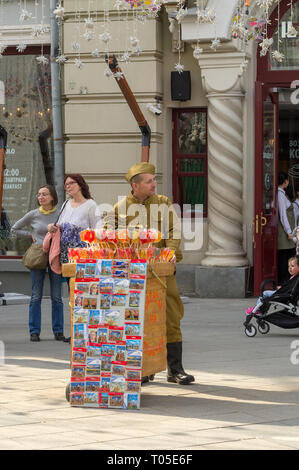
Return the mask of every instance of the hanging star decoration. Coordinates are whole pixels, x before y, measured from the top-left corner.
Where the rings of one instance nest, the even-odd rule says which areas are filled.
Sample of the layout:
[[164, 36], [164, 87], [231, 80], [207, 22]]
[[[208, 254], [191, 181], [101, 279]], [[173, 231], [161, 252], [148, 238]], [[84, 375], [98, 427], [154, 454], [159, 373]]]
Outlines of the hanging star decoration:
[[112, 71], [108, 68], [107, 67], [104, 71], [104, 75], [109, 78], [109, 77], [113, 76], [113, 75]]
[[92, 56], [95, 57], [100, 57], [100, 52], [98, 48], [94, 49], [91, 53]]
[[37, 62], [42, 65], [47, 65], [49, 62], [48, 58], [43, 55], [39, 55], [41, 56], [36, 57]]
[[193, 56], [195, 59], [199, 59], [202, 53], [203, 53], [203, 49], [199, 46], [196, 46], [196, 47], [193, 52]]
[[78, 69], [82, 69], [84, 64], [83, 63], [80, 59], [76, 58], [75, 57], [75, 62], [74, 60], [75, 65]]
[[187, 8], [185, 9], [181, 7], [178, 11], [176, 17], [177, 22], [180, 23], [181, 23], [182, 19], [186, 16], [187, 12]]
[[118, 81], [123, 78], [123, 72], [119, 71], [118, 71], [114, 73], [114, 76]]
[[64, 13], [65, 11], [61, 4], [59, 4], [53, 12], [56, 17], [56, 19], [62, 19], [64, 17]]
[[184, 65], [180, 63], [176, 63], [178, 64], [175, 64], [174, 68], [180, 75], [184, 70]]
[[59, 64], [63, 64], [67, 62], [68, 58], [63, 54], [59, 55], [58, 55], [55, 60], [57, 60], [55, 61]]
[[216, 52], [219, 47], [221, 43], [220, 39], [216, 38], [211, 42], [210, 48]]
[[75, 52], [79, 50], [80, 48], [80, 43], [79, 43], [76, 41], [74, 41], [71, 45], [73, 51]]
[[121, 61], [127, 63], [127, 64], [130, 63], [130, 56], [129, 52], [124, 52], [121, 58]]
[[24, 52], [27, 47], [28, 46], [24, 43], [23, 42], [19, 43], [16, 47], [16, 50], [20, 53]]
[[289, 38], [294, 38], [296, 37], [298, 33], [296, 29], [293, 25], [294, 24], [292, 24], [288, 26], [288, 29], [286, 35]]
[[94, 29], [94, 20], [93, 22], [92, 18], [89, 18], [85, 19], [85, 25], [86, 29]]
[[276, 50], [272, 52], [272, 58], [278, 62], [281, 63], [284, 59], [285, 56], [280, 51]]
[[263, 41], [258, 45], [261, 47], [260, 56], [265, 56], [269, 50], [271, 46], [273, 43], [273, 38], [267, 38], [267, 37], [263, 39]]
[[21, 12], [19, 19], [19, 22], [23, 22], [31, 18], [32, 17], [32, 13], [31, 13], [27, 10], [26, 9], [22, 9]]
[[83, 35], [84, 39], [88, 41], [91, 41], [94, 37], [94, 32], [92, 31], [86, 31]]
[[104, 43], [108, 43], [109, 42], [111, 38], [111, 34], [107, 31], [105, 31], [105, 32], [99, 35], [99, 39], [103, 41]]

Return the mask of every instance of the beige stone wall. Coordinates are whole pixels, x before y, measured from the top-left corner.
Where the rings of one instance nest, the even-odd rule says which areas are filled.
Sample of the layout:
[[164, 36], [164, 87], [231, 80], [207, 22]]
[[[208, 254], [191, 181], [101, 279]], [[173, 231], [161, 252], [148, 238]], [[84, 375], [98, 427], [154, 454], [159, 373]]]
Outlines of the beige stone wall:
[[[63, 30], [64, 53], [70, 60], [64, 65], [63, 82], [63, 92], [66, 101], [64, 107], [64, 130], [67, 140], [65, 146], [65, 164], [66, 172], [78, 172], [84, 175], [91, 188], [93, 196], [98, 203], [114, 203], [118, 197], [127, 194], [129, 187], [124, 178], [127, 168], [141, 159], [141, 134], [137, 124], [114, 78], [108, 78], [104, 76], [105, 65], [103, 57], [94, 59], [89, 52], [99, 46], [99, 42], [81, 40], [81, 58], [85, 65], [80, 71], [74, 64], [75, 55], [71, 46], [75, 36], [74, 0], [66, 0], [64, 4], [66, 12]], [[202, 86], [199, 66], [193, 57], [193, 48], [187, 43], [181, 59], [186, 69], [191, 71], [191, 100], [187, 102], [176, 102], [171, 100], [170, 73], [178, 59], [178, 54], [172, 52], [172, 36], [169, 31], [167, 13], [163, 11], [158, 20], [149, 20], [139, 28], [139, 37], [141, 41], [142, 54], [133, 58], [130, 64], [119, 63], [121, 68], [152, 131], [150, 159], [157, 167], [158, 190], [172, 198], [172, 109], [183, 107], [206, 107], [207, 101]], [[203, 256], [207, 245], [205, 236], [205, 243], [202, 250], [191, 251], [184, 253], [184, 264], [198, 264]], [[163, 112], [161, 116], [155, 116], [146, 109], [146, 104], [155, 101], [155, 96], [160, 96], [163, 100]], [[117, 33], [119, 23], [117, 15], [113, 15], [111, 30]], [[110, 46], [117, 48], [117, 38]], [[207, 220], [204, 224], [205, 235], [207, 231]], [[101, 20], [101, 11], [97, 16]]]

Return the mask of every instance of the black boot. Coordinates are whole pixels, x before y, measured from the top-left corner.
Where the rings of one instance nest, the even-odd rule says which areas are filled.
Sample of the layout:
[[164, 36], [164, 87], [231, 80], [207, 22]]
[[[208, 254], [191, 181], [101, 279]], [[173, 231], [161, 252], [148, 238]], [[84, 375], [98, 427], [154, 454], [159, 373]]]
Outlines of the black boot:
[[178, 342], [174, 343], [167, 343], [167, 358], [168, 368], [167, 381], [184, 385], [190, 384], [190, 383], [195, 381], [194, 376], [186, 373], [183, 368], [182, 363], [182, 342]]

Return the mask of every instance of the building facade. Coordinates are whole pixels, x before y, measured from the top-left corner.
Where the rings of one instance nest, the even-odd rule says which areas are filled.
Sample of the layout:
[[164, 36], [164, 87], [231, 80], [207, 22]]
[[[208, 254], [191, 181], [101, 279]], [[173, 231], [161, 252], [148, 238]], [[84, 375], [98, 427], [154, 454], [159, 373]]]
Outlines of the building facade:
[[[65, 172], [80, 172], [89, 183], [94, 199], [100, 204], [112, 204], [131, 190], [124, 178], [128, 168], [141, 159], [141, 133], [115, 78], [107, 77], [105, 55], [120, 51], [131, 38], [139, 37], [141, 51], [131, 57], [130, 64], [123, 61], [119, 64], [151, 129], [150, 161], [157, 166], [158, 191], [165, 194], [181, 207], [187, 203], [190, 211], [184, 215], [183, 225], [200, 234], [195, 244], [186, 236], [183, 242], [184, 260], [178, 267], [178, 278], [182, 292], [194, 292], [203, 297], [240, 297], [253, 288], [252, 279], [254, 273], [256, 295], [262, 278], [276, 276], [276, 239], [277, 215], [276, 209], [277, 172], [291, 168], [296, 162], [299, 144], [298, 107], [296, 88], [299, 84], [298, 36], [287, 37], [286, 29], [291, 20], [298, 33], [299, 2], [293, 0], [291, 13], [289, 1], [280, 0], [279, 32], [286, 61], [275, 64], [270, 53], [262, 58], [256, 41], [249, 41], [245, 50], [242, 41], [232, 38], [231, 28], [239, 1], [233, 0], [204, 2], [216, 10], [216, 24], [196, 24], [196, 8], [191, 2], [180, 24], [176, 23], [177, 1], [166, 1], [158, 17], [141, 23], [134, 22], [134, 15], [109, 9], [109, 1], [63, 0], [64, 14], [61, 31], [61, 51], [68, 60], [61, 67]], [[18, 146], [19, 158], [25, 163], [16, 165], [17, 158], [11, 158], [13, 148], [11, 135], [7, 152], [4, 188], [4, 208], [12, 223], [36, 203], [29, 194], [35, 194], [36, 184], [55, 176], [47, 88], [46, 97], [37, 92], [41, 101], [28, 101], [35, 104], [35, 114], [39, 119], [34, 125], [35, 132], [29, 144], [28, 157], [26, 148]], [[19, 258], [27, 243], [2, 236], [2, 265], [5, 271], [22, 269]], [[181, 86], [174, 83], [171, 73], [180, 61], [191, 76], [191, 95], [187, 101], [178, 99], [176, 93]], [[30, 28], [27, 23], [21, 25], [11, 17], [11, 49], [19, 44]], [[34, 39], [38, 52], [33, 50], [26, 60], [31, 60], [34, 54], [49, 53], [50, 38], [47, 34]], [[23, 187], [20, 191], [7, 185], [23, 183], [8, 179], [26, 177], [25, 169], [32, 175], [29, 184], [31, 192]], [[274, 39], [277, 32], [277, 5], [275, 1], [270, 12]], [[2, 59], [16, 62], [25, 56], [7, 49]], [[49, 68], [38, 68], [36, 81], [49, 77]], [[147, 105], [162, 103], [161, 115], [152, 114]], [[251, 15], [260, 13], [257, 2], [251, 1]], [[43, 10], [36, 22], [50, 23]], [[109, 47], [102, 39], [109, 22]], [[216, 37], [221, 41], [219, 47], [212, 49], [210, 44]], [[1, 78], [7, 89], [9, 77], [5, 75], [3, 66]], [[95, 29], [87, 29], [86, 19], [91, 19]], [[195, 215], [199, 217], [200, 223], [195, 229]], [[7, 125], [9, 113], [0, 124]], [[194, 50], [199, 47], [202, 51], [194, 57]], [[19, 193], [26, 199], [19, 205]], [[28, 63], [28, 67], [34, 75], [34, 67]], [[268, 128], [277, 130], [269, 135]]]

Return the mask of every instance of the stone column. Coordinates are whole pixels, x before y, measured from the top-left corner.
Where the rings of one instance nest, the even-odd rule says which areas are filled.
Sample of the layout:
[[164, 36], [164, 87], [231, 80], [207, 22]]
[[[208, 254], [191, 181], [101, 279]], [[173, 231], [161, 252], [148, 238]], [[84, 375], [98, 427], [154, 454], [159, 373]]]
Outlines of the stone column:
[[230, 53], [205, 53], [199, 60], [203, 84], [208, 100], [208, 249], [201, 264], [205, 266], [238, 267], [249, 265], [243, 247], [243, 111], [244, 89], [242, 81], [242, 64], [244, 60], [244, 54], [238, 52]]

